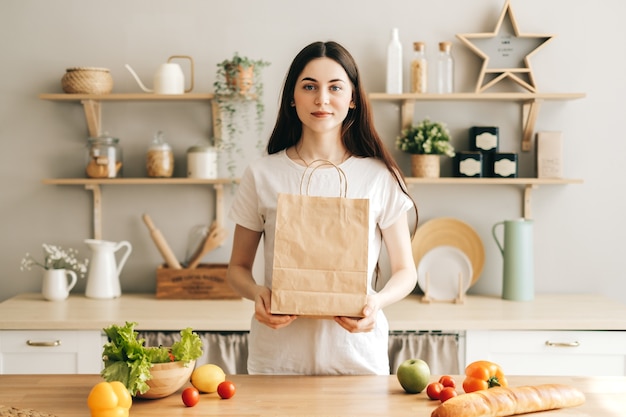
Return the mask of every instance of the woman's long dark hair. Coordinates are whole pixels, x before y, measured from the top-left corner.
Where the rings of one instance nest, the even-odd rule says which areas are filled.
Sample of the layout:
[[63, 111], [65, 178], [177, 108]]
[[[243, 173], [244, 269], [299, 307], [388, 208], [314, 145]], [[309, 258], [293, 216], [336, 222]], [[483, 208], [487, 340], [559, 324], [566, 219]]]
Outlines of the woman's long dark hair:
[[[276, 123], [270, 137], [267, 148], [268, 154], [273, 154], [293, 146], [300, 140], [302, 132], [302, 124], [292, 103], [296, 84], [299, 76], [310, 61], [320, 58], [329, 58], [341, 65], [346, 72], [353, 87], [353, 96], [352, 100], [355, 104], [355, 109], [350, 109], [346, 118], [343, 123], [341, 136], [344, 145], [351, 154], [360, 157], [371, 157], [381, 160], [396, 179], [404, 193], [412, 199], [408, 192], [402, 173], [395, 161], [384, 145], [374, 126], [369, 101], [361, 83], [361, 78], [355, 60], [345, 48], [336, 42], [313, 42], [300, 51], [293, 60], [286, 77], [283, 89]], [[417, 207], [414, 201], [415, 213], [415, 223], [414, 232], [417, 227], [418, 217]]]

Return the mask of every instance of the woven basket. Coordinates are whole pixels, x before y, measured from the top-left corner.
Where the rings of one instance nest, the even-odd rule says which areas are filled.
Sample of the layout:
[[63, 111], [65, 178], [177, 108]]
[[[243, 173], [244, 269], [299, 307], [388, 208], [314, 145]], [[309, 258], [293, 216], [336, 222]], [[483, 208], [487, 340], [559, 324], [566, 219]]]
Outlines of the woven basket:
[[75, 67], [73, 68], [68, 68], [61, 81], [63, 91], [67, 93], [80, 94], [107, 94], [111, 92], [113, 87], [113, 80], [109, 70], [105, 68], [83, 67]]

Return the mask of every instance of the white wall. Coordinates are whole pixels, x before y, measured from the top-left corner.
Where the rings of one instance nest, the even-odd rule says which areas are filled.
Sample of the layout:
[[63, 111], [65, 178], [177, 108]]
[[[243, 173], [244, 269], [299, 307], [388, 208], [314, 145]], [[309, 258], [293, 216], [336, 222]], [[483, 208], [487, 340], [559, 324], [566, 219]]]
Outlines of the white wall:
[[[459, 91], [472, 91], [481, 61], [455, 38], [456, 33], [493, 32], [504, 0], [375, 1], [351, 0], [290, 1], [112, 0], [3, 0], [0, 4], [0, 162], [0, 266], [0, 301], [24, 291], [40, 291], [41, 271], [19, 272], [20, 260], [27, 251], [38, 255], [43, 242], [78, 248], [85, 257], [89, 254], [83, 240], [91, 235], [91, 194], [80, 187], [42, 185], [41, 178], [82, 177], [86, 127], [80, 104], [39, 101], [38, 94], [61, 92], [60, 79], [68, 66], [103, 66], [111, 69], [115, 82], [114, 92], [140, 92], [124, 65], [128, 62], [150, 86], [152, 73], [172, 54], [193, 55], [196, 65], [195, 92], [211, 92], [217, 63], [235, 51], [273, 63], [263, 72], [266, 85], [266, 136], [271, 127], [283, 78], [291, 59], [305, 45], [314, 40], [336, 40], [347, 46], [359, 63], [368, 92], [383, 91], [385, 51], [391, 27], [399, 27], [407, 68], [412, 41], [425, 40], [431, 58], [439, 40], [453, 40]], [[622, 260], [626, 228], [622, 158], [626, 153], [626, 143], [622, 138], [625, 57], [621, 52], [620, 41], [626, 38], [626, 3], [618, 0], [513, 0], [512, 8], [522, 33], [552, 33], [558, 36], [531, 60], [540, 92], [585, 92], [587, 99], [543, 104], [536, 129], [564, 131], [566, 176], [585, 179], [584, 185], [542, 186], [533, 192], [536, 250], [537, 292], [598, 292], [626, 303], [626, 283]], [[154, 270], [161, 260], [141, 219], [141, 213], [148, 212], [181, 258], [192, 226], [211, 222], [213, 197], [208, 187], [130, 186], [103, 188], [104, 239], [130, 241], [135, 248], [120, 279], [125, 292], [154, 291]], [[103, 129], [121, 139], [127, 176], [143, 175], [144, 153], [155, 130], [164, 130], [177, 155], [177, 174], [183, 176], [186, 148], [210, 133], [209, 104], [105, 103], [103, 110]], [[487, 253], [485, 271], [471, 293], [499, 294], [501, 290], [501, 257], [490, 234], [492, 223], [521, 216], [521, 190], [514, 187], [454, 186], [412, 187], [423, 221], [440, 216], [455, 216], [471, 224], [481, 236]], [[464, 149], [467, 127], [474, 125], [500, 125], [503, 141], [500, 149], [519, 151], [519, 105], [432, 103], [418, 105], [416, 117], [429, 116], [449, 123], [459, 149]], [[377, 126], [392, 148], [398, 129], [398, 108], [390, 103], [374, 103]], [[230, 241], [206, 260], [227, 262]], [[402, 167], [408, 170], [408, 156], [395, 152]], [[247, 135], [248, 148], [253, 149], [256, 137]], [[249, 150], [239, 168], [256, 155]], [[526, 170], [532, 170], [532, 155], [526, 157]], [[74, 292], [85, 291], [82, 281]], [[226, 205], [233, 196], [226, 192]]]

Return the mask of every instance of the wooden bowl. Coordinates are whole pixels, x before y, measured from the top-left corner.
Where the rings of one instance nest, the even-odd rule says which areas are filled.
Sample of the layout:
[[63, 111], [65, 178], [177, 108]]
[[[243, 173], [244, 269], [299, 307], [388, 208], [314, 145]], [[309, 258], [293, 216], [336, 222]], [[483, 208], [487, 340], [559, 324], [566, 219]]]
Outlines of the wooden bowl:
[[184, 362], [180, 361], [164, 363], [153, 364], [150, 370], [152, 378], [146, 382], [151, 388], [143, 394], [137, 393], [135, 397], [146, 399], [156, 399], [166, 397], [178, 391], [190, 378], [195, 366], [195, 360], [189, 363], [187, 367], [184, 366]]

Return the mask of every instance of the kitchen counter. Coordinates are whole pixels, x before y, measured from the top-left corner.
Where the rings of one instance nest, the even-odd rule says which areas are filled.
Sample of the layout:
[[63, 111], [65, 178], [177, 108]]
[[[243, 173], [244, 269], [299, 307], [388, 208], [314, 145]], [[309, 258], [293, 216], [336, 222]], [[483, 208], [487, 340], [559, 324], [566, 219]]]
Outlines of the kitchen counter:
[[[114, 323], [123, 325], [125, 321], [136, 321], [138, 330], [179, 330], [188, 326], [197, 331], [248, 331], [253, 312], [253, 303], [248, 300], [172, 300], [155, 299], [154, 294], [123, 294], [120, 298], [104, 300], [91, 299], [79, 294], [72, 294], [67, 300], [54, 302], [46, 301], [39, 293], [28, 293], [16, 296], [0, 303], [0, 330], [23, 330], [44, 329], [67, 330], [99, 330]], [[504, 300], [498, 297], [478, 296], [468, 296], [463, 304], [443, 303], [422, 303], [419, 296], [413, 295], [385, 309], [392, 330], [552, 330], [626, 330], [626, 306], [599, 295], [581, 294], [537, 294], [533, 302], [517, 302]]]
[[[193, 409], [183, 406], [179, 392], [158, 400], [134, 400], [130, 413], [134, 417], [219, 416], [274, 416], [343, 417], [360, 416], [428, 417], [439, 402], [429, 400], [424, 392], [414, 395], [405, 394], [394, 376], [263, 376], [233, 375], [228, 378], [235, 383], [237, 390], [235, 396], [228, 400], [222, 400], [215, 394], [202, 394], [199, 402]], [[0, 375], [0, 404], [21, 409], [30, 409], [53, 414], [59, 417], [84, 417], [90, 415], [86, 402], [91, 387], [102, 380], [98, 375]], [[626, 408], [626, 377], [532, 377], [510, 376], [509, 381], [511, 386], [532, 385], [547, 383], [561, 383], [571, 385], [583, 391], [587, 401], [581, 406], [533, 414], [533, 416], [622, 417]]]

